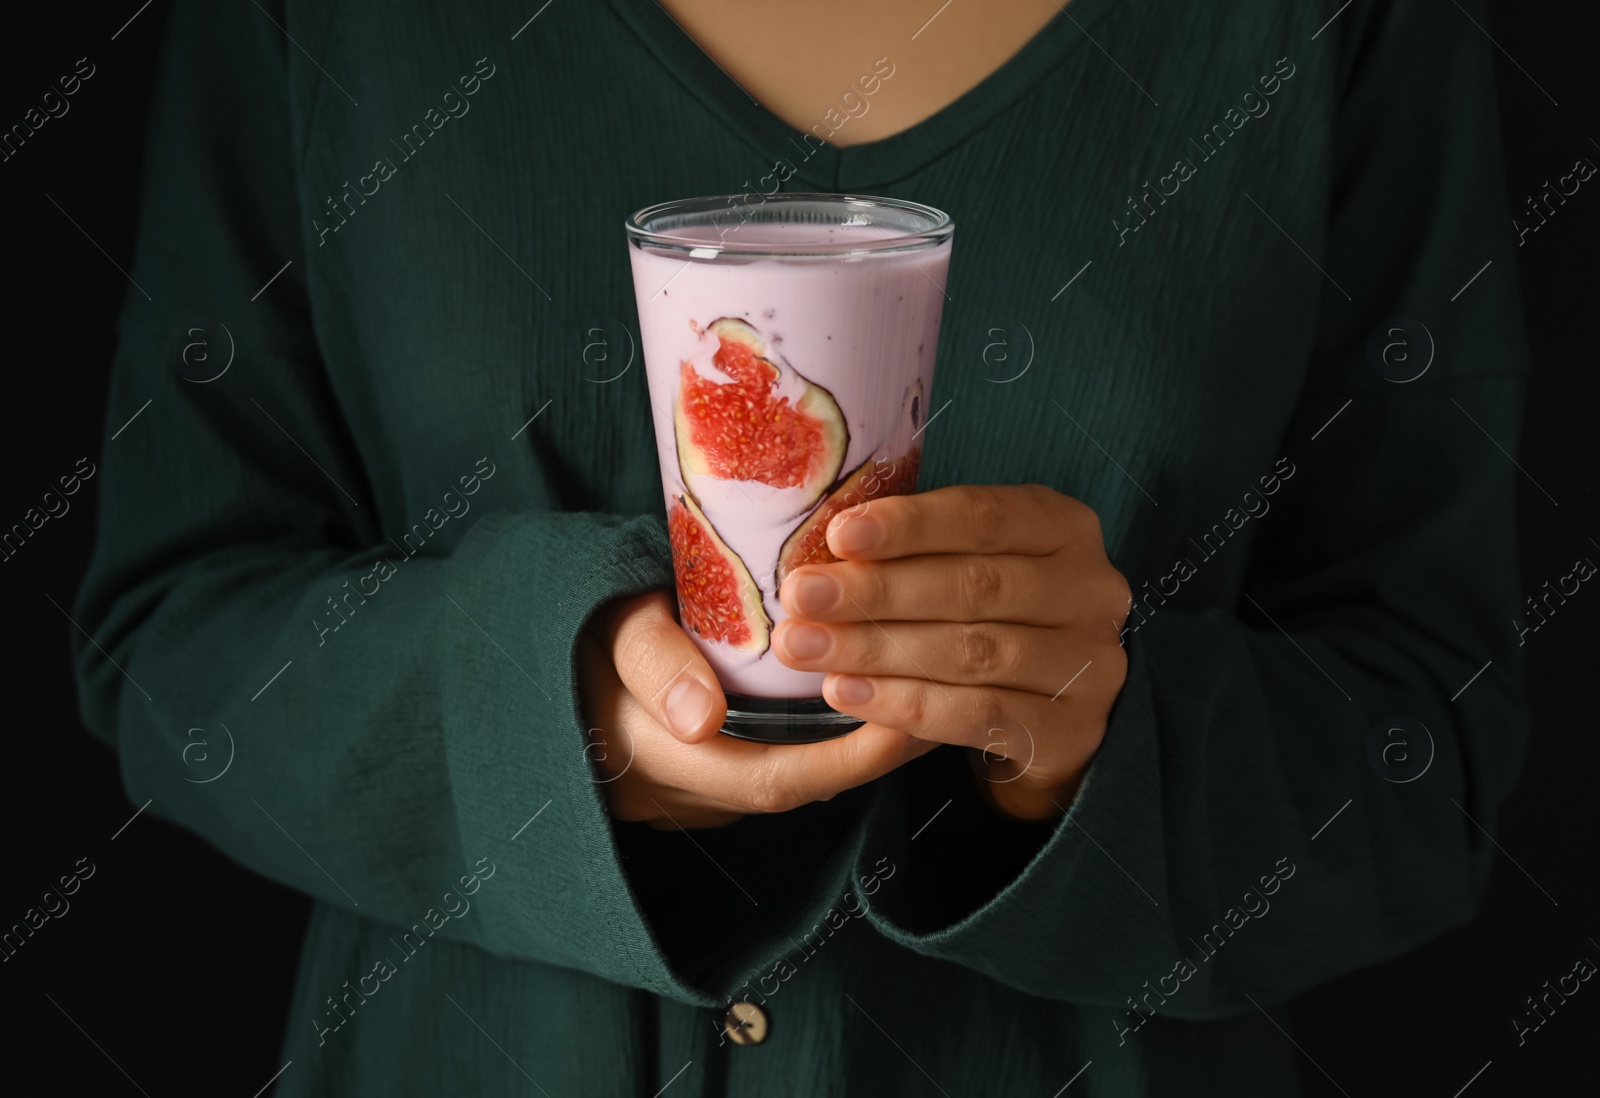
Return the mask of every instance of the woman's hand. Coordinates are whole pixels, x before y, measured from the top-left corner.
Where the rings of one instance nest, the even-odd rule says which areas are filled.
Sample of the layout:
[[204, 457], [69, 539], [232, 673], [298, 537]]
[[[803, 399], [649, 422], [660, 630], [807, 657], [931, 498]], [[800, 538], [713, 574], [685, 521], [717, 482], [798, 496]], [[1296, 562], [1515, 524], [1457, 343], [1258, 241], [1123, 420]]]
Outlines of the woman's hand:
[[591, 620], [579, 642], [579, 684], [583, 708], [591, 727], [588, 754], [615, 819], [644, 822], [659, 829], [719, 827], [749, 814], [782, 812], [832, 796], [876, 778], [936, 746], [890, 728], [866, 726], [836, 740], [804, 745], [764, 745], [718, 735], [727, 704], [713, 671], [672, 615], [670, 596], [658, 592], [609, 602]]
[[828, 671], [823, 695], [833, 707], [882, 728], [899, 730], [924, 740], [978, 748], [988, 797], [999, 811], [1020, 819], [1049, 819], [1070, 801], [1101, 738], [1127, 670], [1119, 633], [1130, 608], [1130, 586], [1106, 557], [1099, 520], [1088, 506], [1042, 486], [948, 487], [916, 495], [883, 497], [836, 517], [828, 531], [828, 546], [842, 562], [798, 568], [783, 580], [779, 597], [790, 618], [774, 630], [774, 653], [795, 669]]

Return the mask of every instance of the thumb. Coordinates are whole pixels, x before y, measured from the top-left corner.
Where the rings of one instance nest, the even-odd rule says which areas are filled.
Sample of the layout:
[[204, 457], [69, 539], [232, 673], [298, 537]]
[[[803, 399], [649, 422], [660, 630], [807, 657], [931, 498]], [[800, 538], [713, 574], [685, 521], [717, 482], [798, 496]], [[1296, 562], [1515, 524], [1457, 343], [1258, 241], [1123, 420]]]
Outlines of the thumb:
[[683, 743], [699, 743], [718, 733], [726, 715], [726, 700], [717, 678], [693, 641], [674, 619], [670, 598], [665, 592], [653, 592], [618, 601], [612, 621], [611, 657], [618, 675], [630, 694], [658, 721]]

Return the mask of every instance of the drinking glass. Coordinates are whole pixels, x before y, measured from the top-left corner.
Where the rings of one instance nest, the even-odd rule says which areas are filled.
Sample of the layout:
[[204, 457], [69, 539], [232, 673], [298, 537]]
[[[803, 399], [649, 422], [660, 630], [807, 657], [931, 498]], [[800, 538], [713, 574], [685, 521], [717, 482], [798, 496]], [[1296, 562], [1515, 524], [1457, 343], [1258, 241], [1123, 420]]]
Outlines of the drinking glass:
[[785, 615], [776, 594], [785, 576], [799, 566], [835, 562], [825, 540], [829, 522], [880, 497], [916, 490], [954, 231], [948, 214], [896, 198], [797, 193], [695, 198], [655, 205], [631, 215], [626, 224], [682, 624], [711, 663], [728, 697], [727, 734], [763, 742], [811, 742], [845, 734], [862, 722], [834, 710], [820, 697], [823, 674], [786, 668], [771, 649], [771, 630]]

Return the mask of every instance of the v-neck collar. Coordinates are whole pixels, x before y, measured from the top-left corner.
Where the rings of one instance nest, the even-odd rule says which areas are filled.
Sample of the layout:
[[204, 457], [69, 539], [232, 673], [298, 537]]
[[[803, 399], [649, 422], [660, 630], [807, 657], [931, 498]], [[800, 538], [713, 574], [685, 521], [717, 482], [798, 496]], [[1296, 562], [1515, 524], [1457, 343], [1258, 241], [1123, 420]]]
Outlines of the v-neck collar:
[[784, 161], [795, 169], [795, 177], [821, 191], [862, 191], [896, 181], [920, 169], [964, 141], [1038, 82], [1066, 55], [1089, 39], [1088, 29], [1107, 12], [1133, 0], [1073, 0], [1001, 66], [947, 106], [907, 130], [877, 141], [843, 147], [817, 143], [816, 137], [796, 129], [754, 100], [701, 49], [656, 0], [609, 0], [617, 12], [666, 70], [751, 146], [772, 162]]

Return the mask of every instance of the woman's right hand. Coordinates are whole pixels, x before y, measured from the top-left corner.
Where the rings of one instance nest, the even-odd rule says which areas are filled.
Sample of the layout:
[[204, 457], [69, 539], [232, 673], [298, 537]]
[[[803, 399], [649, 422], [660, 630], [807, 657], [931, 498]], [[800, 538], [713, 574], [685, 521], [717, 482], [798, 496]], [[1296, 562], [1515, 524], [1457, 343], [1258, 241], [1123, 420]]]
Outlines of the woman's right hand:
[[589, 754], [615, 819], [643, 822], [660, 830], [723, 827], [747, 814], [783, 812], [833, 796], [877, 778], [939, 745], [870, 723], [841, 738], [807, 745], [768, 745], [739, 740], [717, 732], [726, 714], [726, 701], [716, 677], [696, 646], [674, 619], [668, 594], [654, 592], [610, 602], [598, 610], [579, 639], [579, 687], [590, 736]]

